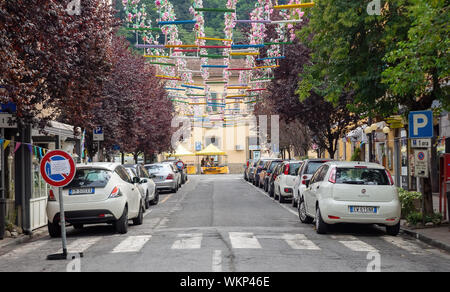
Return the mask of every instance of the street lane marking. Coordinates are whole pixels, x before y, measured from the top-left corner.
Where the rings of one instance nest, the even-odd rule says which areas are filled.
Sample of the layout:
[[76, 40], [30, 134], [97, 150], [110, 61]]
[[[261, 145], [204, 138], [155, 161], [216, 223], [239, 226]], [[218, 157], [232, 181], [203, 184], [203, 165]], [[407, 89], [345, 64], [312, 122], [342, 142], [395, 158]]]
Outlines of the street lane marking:
[[172, 244], [172, 249], [200, 249], [203, 235], [200, 233], [194, 233], [190, 234], [178, 234], [178, 237], [181, 237], [181, 239], [175, 241], [173, 245]]
[[354, 251], [363, 252], [374, 252], [378, 251], [377, 249], [366, 243], [362, 241], [358, 240], [353, 240], [355, 241], [338, 241], [348, 248]]
[[[98, 242], [103, 238], [101, 237], [92, 237], [90, 238], [82, 238], [78, 239], [71, 243], [67, 246], [67, 251], [70, 253], [81, 253], [88, 249], [90, 247]], [[58, 252], [58, 253], [62, 253], [62, 249], [61, 248]]]
[[144, 218], [145, 217], [150, 214], [153, 210], [153, 209], [149, 210], [144, 214]]
[[173, 194], [169, 195], [161, 201], [161, 204], [165, 203], [172, 195]]
[[355, 236], [351, 235], [330, 235], [331, 238], [337, 240], [353, 241], [357, 241], [358, 240]]
[[143, 235], [141, 236], [131, 236], [122, 241], [120, 244], [113, 249], [112, 253], [122, 253], [135, 252], [139, 252], [143, 247], [150, 239], [153, 236], [149, 235]]
[[386, 236], [382, 236], [382, 239], [389, 243], [394, 245], [413, 254], [417, 255], [421, 255], [426, 254], [423, 249], [416, 245], [399, 237]]
[[283, 234], [282, 238], [283, 238], [292, 249], [313, 250], [320, 250], [320, 248], [310, 240], [308, 240], [304, 234]]
[[212, 272], [222, 272], [222, 251], [220, 250], [214, 250], [213, 254], [212, 263]]
[[21, 247], [15, 249], [1, 256], [0, 255], [0, 259], [17, 259], [33, 251], [34, 251], [38, 250], [45, 245], [47, 245], [52, 242], [51, 241], [45, 240], [46, 241], [42, 240], [34, 242], [25, 245]]
[[230, 232], [229, 235], [231, 243], [233, 248], [240, 249], [256, 249], [261, 248], [261, 246], [256, 238], [253, 233], [237, 232]]

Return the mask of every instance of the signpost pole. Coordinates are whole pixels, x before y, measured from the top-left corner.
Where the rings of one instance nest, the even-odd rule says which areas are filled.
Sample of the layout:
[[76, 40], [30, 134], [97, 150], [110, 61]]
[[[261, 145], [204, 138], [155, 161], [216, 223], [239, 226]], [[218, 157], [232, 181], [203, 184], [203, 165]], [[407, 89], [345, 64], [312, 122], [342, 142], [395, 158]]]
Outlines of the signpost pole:
[[67, 245], [65, 217], [63, 201], [62, 188], [58, 188], [59, 195], [60, 209], [60, 216], [61, 232], [62, 240], [63, 254], [66, 258], [67, 256]]

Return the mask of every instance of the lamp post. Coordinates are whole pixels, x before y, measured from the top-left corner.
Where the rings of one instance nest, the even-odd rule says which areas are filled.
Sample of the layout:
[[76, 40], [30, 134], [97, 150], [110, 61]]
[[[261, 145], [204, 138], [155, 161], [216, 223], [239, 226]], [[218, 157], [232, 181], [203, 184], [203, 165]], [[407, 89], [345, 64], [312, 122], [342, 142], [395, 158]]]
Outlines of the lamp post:
[[364, 133], [368, 136], [369, 140], [368, 138], [369, 156], [369, 162], [373, 162], [372, 150], [373, 146], [372, 128], [371, 126], [367, 126], [364, 130]]

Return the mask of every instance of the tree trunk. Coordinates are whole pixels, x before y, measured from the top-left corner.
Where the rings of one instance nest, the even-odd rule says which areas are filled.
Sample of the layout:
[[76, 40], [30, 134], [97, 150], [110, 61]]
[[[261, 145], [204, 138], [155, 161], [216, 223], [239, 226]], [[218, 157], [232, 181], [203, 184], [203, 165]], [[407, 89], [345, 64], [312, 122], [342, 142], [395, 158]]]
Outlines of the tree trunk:
[[433, 199], [432, 190], [431, 179], [429, 178], [424, 178], [423, 181], [423, 187], [422, 185], [423, 191], [424, 208], [423, 213], [425, 215], [430, 215], [434, 213], [433, 206]]
[[124, 152], [121, 152], [121, 163], [122, 165], [126, 163], [125, 162]]

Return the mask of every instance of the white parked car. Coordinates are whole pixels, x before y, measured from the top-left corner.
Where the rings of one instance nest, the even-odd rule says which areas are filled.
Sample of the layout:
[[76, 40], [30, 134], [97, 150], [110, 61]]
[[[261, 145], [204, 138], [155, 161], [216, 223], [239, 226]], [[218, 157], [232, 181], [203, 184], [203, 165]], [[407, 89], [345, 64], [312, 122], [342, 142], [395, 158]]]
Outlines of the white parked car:
[[145, 208], [148, 209], [152, 205], [156, 205], [159, 201], [159, 193], [157, 189], [156, 190], [156, 185], [152, 178], [156, 178], [154, 175], [150, 175], [145, 167], [141, 164], [129, 164], [127, 165], [123, 165], [129, 172], [132, 171], [133, 175], [139, 177], [141, 180], [140, 186], [139, 184], [138, 187], [141, 191], [144, 201]]
[[293, 193], [292, 206], [297, 207], [298, 198], [302, 195], [303, 192], [306, 188], [306, 181], [311, 179], [312, 176], [319, 167], [324, 163], [330, 161], [329, 159], [308, 159], [304, 160], [302, 165], [298, 171], [297, 175], [294, 182]]
[[276, 200], [278, 199], [280, 203], [284, 203], [286, 200], [286, 198], [293, 198], [293, 189], [295, 180], [297, 173], [303, 162], [301, 161], [287, 161], [282, 163], [280, 174], [276, 178], [274, 182], [274, 199]]
[[[65, 215], [65, 219], [67, 223], [71, 224], [76, 228], [82, 228], [84, 224], [93, 224], [104, 223], [113, 224], [117, 232], [122, 234], [128, 232], [128, 222], [131, 218], [136, 226], [143, 223], [143, 214], [145, 206], [138, 187], [140, 179], [136, 177], [132, 178], [127, 172], [124, 167], [117, 163], [91, 163], [89, 164], [78, 164], [75, 176], [71, 183], [62, 189]], [[59, 197], [57, 188], [50, 188], [47, 206], [48, 228], [51, 237], [59, 237], [61, 232], [59, 223], [60, 217]]]
[[326, 233], [328, 224], [345, 223], [377, 224], [386, 226], [387, 233], [394, 236], [398, 234], [400, 226], [401, 205], [398, 196], [398, 192], [390, 174], [383, 166], [374, 163], [356, 162], [346, 162], [330, 161], [319, 167], [310, 180], [306, 182], [307, 187], [300, 198], [298, 206], [299, 218], [304, 223], [310, 223], [315, 221], [317, 233], [322, 234]]

